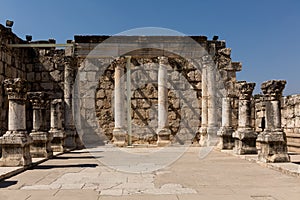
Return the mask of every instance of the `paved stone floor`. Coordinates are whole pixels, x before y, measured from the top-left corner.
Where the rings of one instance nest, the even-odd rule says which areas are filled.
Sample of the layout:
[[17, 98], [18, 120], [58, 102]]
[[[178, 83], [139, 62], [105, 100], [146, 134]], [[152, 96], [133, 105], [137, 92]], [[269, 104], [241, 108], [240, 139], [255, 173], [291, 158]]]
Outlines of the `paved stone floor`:
[[0, 200], [11, 200], [58, 199], [69, 200], [84, 199], [88, 200], [121, 199], [131, 200], [144, 199], [184, 200], [189, 199], [213, 199], [232, 200], [236, 199], [243, 200], [300, 200], [300, 178], [288, 175], [282, 173], [239, 158], [223, 152], [195, 147], [184, 149], [180, 147], [173, 147], [160, 150], [149, 148], [138, 148], [118, 150], [111, 148], [97, 148], [66, 153], [55, 158], [42, 163], [32, 169], [0, 182]]

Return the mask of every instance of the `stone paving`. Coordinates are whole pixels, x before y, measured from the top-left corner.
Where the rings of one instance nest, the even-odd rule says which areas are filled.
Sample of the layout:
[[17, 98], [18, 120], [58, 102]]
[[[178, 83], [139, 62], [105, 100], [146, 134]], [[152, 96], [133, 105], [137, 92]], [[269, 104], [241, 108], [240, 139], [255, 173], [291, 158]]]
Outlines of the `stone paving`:
[[98, 199], [174, 199], [239, 199], [260, 200], [264, 199], [271, 200], [298, 200], [300, 195], [300, 178], [267, 168], [229, 154], [231, 153], [197, 147], [186, 148], [182, 147], [176, 147], [156, 149], [152, 148], [126, 148], [122, 149], [101, 147], [88, 150], [79, 150], [63, 154], [44, 162], [33, 168], [0, 182], [0, 199], [11, 200], [16, 199], [20, 200], [47, 199]]

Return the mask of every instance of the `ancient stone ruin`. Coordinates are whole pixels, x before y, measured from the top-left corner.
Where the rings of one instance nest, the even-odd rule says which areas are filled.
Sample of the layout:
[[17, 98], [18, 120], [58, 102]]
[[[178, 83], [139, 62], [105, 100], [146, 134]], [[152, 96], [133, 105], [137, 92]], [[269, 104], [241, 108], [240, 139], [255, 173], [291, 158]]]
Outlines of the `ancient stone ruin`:
[[33, 157], [51, 158], [54, 152], [62, 152], [78, 148], [86, 148], [102, 145], [114, 145], [119, 147], [134, 146], [165, 146], [188, 145], [215, 146], [220, 149], [232, 149], [237, 154], [257, 154], [261, 162], [289, 162], [288, 152], [300, 152], [300, 95], [294, 95], [285, 97], [281, 96], [287, 81], [281, 80], [269, 80], [261, 85], [262, 95], [253, 95], [255, 84], [236, 80], [236, 73], [242, 70], [242, 63], [231, 61], [231, 49], [226, 47], [225, 41], [211, 40], [204, 36], [74, 36], [74, 40], [70, 41], [63, 45], [59, 45], [52, 39], [41, 41], [24, 41], [14, 34], [11, 28], [0, 25], [0, 73], [1, 95], [0, 135], [1, 155], [0, 166], [11, 166], [30, 165]]

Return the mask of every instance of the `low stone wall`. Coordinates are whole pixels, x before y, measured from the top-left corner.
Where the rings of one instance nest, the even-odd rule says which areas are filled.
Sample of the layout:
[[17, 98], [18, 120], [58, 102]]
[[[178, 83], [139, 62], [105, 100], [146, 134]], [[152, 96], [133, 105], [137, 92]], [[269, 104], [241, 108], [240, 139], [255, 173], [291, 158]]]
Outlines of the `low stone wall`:
[[292, 95], [284, 97], [282, 101], [282, 125], [287, 136], [287, 140], [288, 150], [292, 152], [300, 152], [300, 95], [298, 94], [296, 95]]

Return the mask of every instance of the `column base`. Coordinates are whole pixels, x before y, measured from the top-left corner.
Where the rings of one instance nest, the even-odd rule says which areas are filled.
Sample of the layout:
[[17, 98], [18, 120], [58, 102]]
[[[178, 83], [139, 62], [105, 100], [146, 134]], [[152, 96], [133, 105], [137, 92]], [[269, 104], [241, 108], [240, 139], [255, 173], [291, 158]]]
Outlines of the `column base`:
[[200, 132], [200, 136], [199, 145], [202, 146], [207, 146], [208, 135], [207, 134], [207, 128], [205, 127], [201, 127], [199, 131]]
[[66, 129], [65, 132], [66, 135], [65, 140], [65, 145], [64, 143], [65, 149], [72, 150], [76, 149], [77, 145], [76, 144], [75, 136], [76, 132], [74, 129]]
[[120, 147], [124, 147], [127, 146], [127, 133], [124, 129], [120, 128], [115, 128], [113, 131], [113, 142], [114, 146]]
[[215, 146], [217, 145], [219, 140], [218, 141], [219, 137], [218, 139], [217, 134], [219, 128], [217, 127], [207, 127], [207, 133], [208, 137], [207, 142], [207, 146]]
[[31, 137], [28, 135], [26, 131], [8, 131], [1, 137], [0, 138], [0, 143], [2, 146], [2, 156], [0, 160], [0, 166], [12, 167], [19, 166], [28, 166], [32, 164], [32, 159], [30, 153], [30, 145], [32, 141]]
[[260, 151], [258, 153], [258, 160], [262, 162], [268, 163], [283, 162], [290, 162], [290, 158], [288, 154], [287, 153], [287, 146], [284, 134], [284, 132], [277, 131], [279, 132], [262, 132], [262, 133], [258, 135], [257, 142], [259, 142], [261, 147]]
[[50, 130], [49, 133], [51, 133], [53, 136], [53, 138], [51, 142], [51, 147], [54, 153], [55, 152], [64, 152], [65, 150], [64, 144], [65, 138], [66, 136], [64, 131], [62, 130]]
[[30, 135], [33, 141], [30, 147], [30, 153], [33, 158], [50, 158], [53, 156], [53, 152], [51, 148], [51, 142], [52, 138], [53, 138], [51, 133], [45, 132], [31, 132]]
[[160, 147], [167, 146], [171, 144], [170, 135], [171, 135], [171, 131], [167, 128], [162, 128], [164, 129], [159, 129], [157, 132], [158, 137], [157, 144]]
[[234, 153], [239, 155], [248, 154], [256, 154], [257, 152], [256, 143], [257, 133], [255, 133], [251, 128], [249, 129], [240, 129], [238, 130], [233, 133], [233, 137], [235, 141]]
[[219, 142], [217, 146], [217, 148], [222, 150], [225, 149], [233, 149], [234, 145], [234, 140], [232, 136], [232, 135], [234, 131], [231, 127], [221, 127], [217, 133], [217, 136], [219, 136]]

